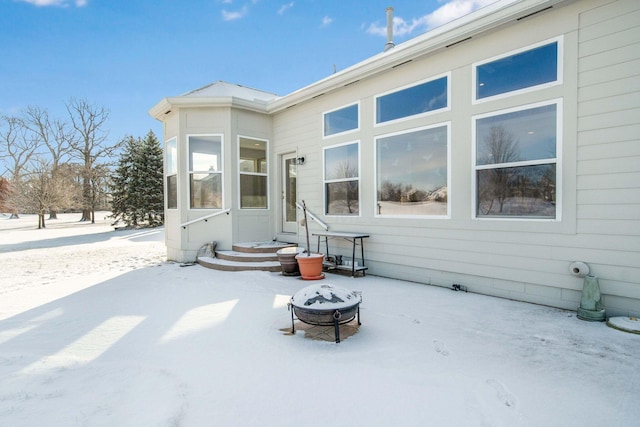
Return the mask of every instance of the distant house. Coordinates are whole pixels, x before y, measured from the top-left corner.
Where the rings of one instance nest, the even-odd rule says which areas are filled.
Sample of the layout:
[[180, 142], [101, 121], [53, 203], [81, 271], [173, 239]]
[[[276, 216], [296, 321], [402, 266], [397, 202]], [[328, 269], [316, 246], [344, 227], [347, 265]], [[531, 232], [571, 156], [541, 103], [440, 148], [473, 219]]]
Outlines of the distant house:
[[[192, 261], [202, 244], [213, 240], [226, 249], [238, 242], [277, 240], [302, 244], [304, 231], [294, 202], [302, 200], [331, 230], [370, 233], [365, 246], [370, 274], [450, 287], [453, 283], [464, 284], [474, 292], [575, 310], [580, 300], [583, 281], [569, 270], [572, 262], [582, 260], [599, 279], [608, 315], [640, 315], [640, 3], [635, 0], [525, 0], [509, 3], [501, 1], [385, 51], [290, 94], [280, 96], [220, 81], [186, 94], [162, 99], [149, 113], [164, 123], [166, 194], [166, 243], [170, 260]], [[337, 251], [349, 252], [338, 243]]]

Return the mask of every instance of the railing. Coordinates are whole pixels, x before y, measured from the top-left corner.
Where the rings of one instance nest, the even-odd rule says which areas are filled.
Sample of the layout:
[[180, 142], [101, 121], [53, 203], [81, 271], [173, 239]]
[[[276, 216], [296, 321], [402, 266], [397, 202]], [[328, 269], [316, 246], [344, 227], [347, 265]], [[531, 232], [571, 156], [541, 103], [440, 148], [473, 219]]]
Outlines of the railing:
[[226, 209], [221, 211], [220, 211], [198, 218], [181, 224], [181, 226], [184, 230], [188, 226], [192, 224], [196, 223], [200, 221], [205, 221], [206, 223], [209, 219], [226, 213], [228, 215], [230, 211], [230, 209]]
[[[326, 231], [328, 231], [329, 227], [328, 225], [321, 220], [312, 212], [307, 208], [306, 209], [307, 216], [308, 216], [314, 220]], [[301, 210], [304, 210], [304, 208], [300, 203], [296, 202], [296, 207]]]

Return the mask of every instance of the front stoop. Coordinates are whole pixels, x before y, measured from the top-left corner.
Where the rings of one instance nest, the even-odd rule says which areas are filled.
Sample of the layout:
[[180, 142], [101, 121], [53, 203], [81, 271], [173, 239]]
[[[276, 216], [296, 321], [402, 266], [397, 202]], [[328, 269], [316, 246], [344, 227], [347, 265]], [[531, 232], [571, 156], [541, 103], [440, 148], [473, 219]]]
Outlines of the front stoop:
[[298, 245], [287, 243], [270, 241], [272, 242], [251, 242], [234, 244], [232, 250], [215, 250], [216, 257], [198, 257], [197, 263], [208, 268], [225, 271], [246, 271], [255, 270], [275, 272], [281, 272], [281, 265], [278, 259], [276, 252], [285, 247], [296, 246]]

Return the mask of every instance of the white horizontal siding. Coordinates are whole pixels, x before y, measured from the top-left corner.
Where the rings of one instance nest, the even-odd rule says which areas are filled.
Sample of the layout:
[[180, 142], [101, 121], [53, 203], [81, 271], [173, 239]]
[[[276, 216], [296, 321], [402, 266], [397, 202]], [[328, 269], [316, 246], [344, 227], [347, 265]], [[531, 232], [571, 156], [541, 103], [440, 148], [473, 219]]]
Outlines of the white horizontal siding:
[[593, 273], [600, 277], [601, 290], [605, 295], [605, 306], [619, 313], [640, 313], [640, 3], [632, 0], [621, 0], [586, 11], [580, 15], [579, 48], [578, 101], [577, 194], [577, 231], [583, 246], [575, 248], [575, 254], [590, 265]]
[[[586, 261], [600, 278], [607, 308], [617, 312], [640, 313], [640, 121], [640, 52], [637, 13], [640, 7], [632, 0], [614, 1], [604, 4], [599, 0], [578, 1], [484, 37], [477, 37], [460, 46], [362, 81], [350, 88], [332, 93], [280, 113], [274, 121], [274, 144], [278, 153], [297, 146], [308, 161], [298, 169], [298, 198], [306, 200], [311, 209], [322, 217], [322, 147], [339, 142], [360, 140], [362, 167], [361, 174], [360, 217], [323, 217], [333, 231], [367, 232], [372, 236], [363, 242], [369, 273], [443, 286], [461, 282], [474, 292], [575, 309], [579, 300], [583, 281], [568, 273], [571, 261]], [[561, 221], [509, 221], [472, 219], [471, 192], [471, 122], [475, 115], [554, 98], [563, 98], [564, 120], [561, 160], [563, 195], [559, 201], [564, 211]], [[376, 135], [433, 124], [439, 121], [451, 121], [452, 165], [450, 187], [451, 219], [381, 218], [374, 216], [375, 194], [374, 139]], [[475, 105], [471, 103], [472, 60], [483, 59], [564, 34], [565, 78], [562, 85]], [[437, 64], [438, 72], [451, 71], [452, 111], [373, 128], [373, 98], [378, 94], [429, 76], [430, 64]], [[322, 139], [322, 112], [357, 101], [361, 102], [361, 130], [344, 138]], [[329, 252], [351, 256], [351, 243], [332, 239]]]

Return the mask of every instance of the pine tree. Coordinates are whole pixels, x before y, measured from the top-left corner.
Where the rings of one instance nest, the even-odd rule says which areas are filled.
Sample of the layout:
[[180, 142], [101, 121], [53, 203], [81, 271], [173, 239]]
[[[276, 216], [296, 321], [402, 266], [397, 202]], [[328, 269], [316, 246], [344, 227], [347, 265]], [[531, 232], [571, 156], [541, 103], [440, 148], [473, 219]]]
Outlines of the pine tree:
[[140, 146], [141, 150], [138, 157], [139, 161], [139, 165], [136, 169], [139, 174], [138, 189], [136, 192], [139, 198], [138, 202], [140, 207], [139, 216], [141, 220], [145, 220], [149, 225], [154, 226], [163, 224], [164, 220], [164, 200], [163, 177], [163, 151], [158, 140], [153, 132], [151, 130], [142, 141]]
[[122, 142], [123, 147], [123, 151], [119, 159], [117, 167], [112, 178], [112, 199], [111, 203], [112, 207], [112, 217], [117, 221], [123, 221], [128, 227], [130, 224], [129, 206], [130, 202], [128, 199], [133, 159], [133, 152], [136, 141], [131, 135]]
[[112, 217], [123, 222], [128, 226], [138, 227], [142, 225], [155, 226], [163, 224], [164, 197], [163, 186], [163, 153], [159, 142], [151, 130], [144, 139], [128, 137], [123, 142], [124, 149], [113, 178], [112, 195]]

